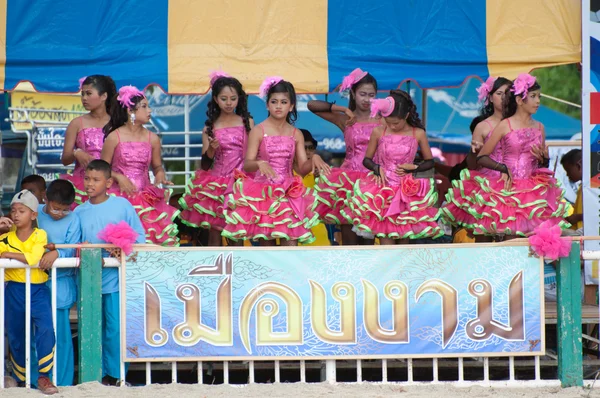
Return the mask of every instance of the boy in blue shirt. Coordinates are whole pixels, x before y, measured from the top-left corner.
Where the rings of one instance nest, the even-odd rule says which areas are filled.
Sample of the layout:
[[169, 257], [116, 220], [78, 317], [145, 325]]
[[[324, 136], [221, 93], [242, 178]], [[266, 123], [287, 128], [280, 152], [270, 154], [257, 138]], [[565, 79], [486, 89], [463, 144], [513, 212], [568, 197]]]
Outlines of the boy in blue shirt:
[[[88, 164], [85, 174], [84, 183], [89, 200], [75, 209], [75, 213], [79, 216], [82, 228], [82, 241], [94, 244], [107, 243], [98, 238], [98, 234], [109, 224], [115, 224], [125, 220], [138, 234], [137, 243], [145, 243], [145, 231], [135, 210], [127, 199], [108, 195], [107, 191], [113, 183], [111, 166], [103, 160], [94, 160]], [[103, 385], [118, 385], [120, 372], [120, 362], [119, 273], [117, 268], [111, 267], [104, 267], [102, 273], [103, 334], [102, 339]], [[104, 251], [103, 256], [108, 257], [108, 253]]]
[[[40, 228], [46, 231], [49, 243], [56, 244], [81, 244], [81, 224], [78, 216], [69, 210], [75, 198], [75, 191], [72, 184], [65, 180], [54, 180], [48, 187], [45, 194], [45, 204], [40, 204], [38, 210], [38, 223]], [[57, 386], [69, 386], [73, 384], [74, 378], [74, 353], [69, 315], [70, 309], [76, 301], [77, 296], [76, 277], [78, 268], [61, 268], [56, 271], [56, 291], [57, 308], [55, 325], [56, 325], [56, 355]], [[39, 263], [41, 269], [47, 270], [52, 267], [57, 258], [64, 258], [75, 257], [75, 249], [55, 249], [45, 253]], [[48, 287], [51, 288], [51, 281], [47, 281]], [[32, 349], [32, 358], [36, 360]]]

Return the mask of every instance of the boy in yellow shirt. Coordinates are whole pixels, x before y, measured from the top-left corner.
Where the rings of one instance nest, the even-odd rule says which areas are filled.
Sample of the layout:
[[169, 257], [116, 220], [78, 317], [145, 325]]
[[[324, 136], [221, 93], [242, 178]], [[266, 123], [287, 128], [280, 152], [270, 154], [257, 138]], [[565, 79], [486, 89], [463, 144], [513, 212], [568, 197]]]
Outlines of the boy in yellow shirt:
[[[581, 149], [573, 149], [565, 154], [561, 159], [561, 164], [565, 170], [570, 181], [574, 183], [582, 181], [582, 153]], [[576, 200], [574, 204], [574, 213], [565, 219], [572, 225], [571, 228], [577, 230], [583, 228], [583, 213], [582, 190], [581, 184], [577, 191]]]
[[[38, 264], [44, 254], [47, 241], [47, 236], [45, 231], [35, 227], [39, 203], [34, 194], [27, 190], [23, 190], [15, 195], [11, 202], [11, 218], [15, 227], [11, 231], [0, 236], [0, 258], [17, 260], [30, 266]], [[43, 269], [32, 268], [30, 272], [31, 290], [31, 317], [36, 343], [36, 351], [40, 360], [32, 366], [38, 366], [39, 372], [37, 383], [38, 389], [46, 395], [56, 394], [58, 390], [50, 380], [49, 374], [53, 367], [54, 361], [55, 337], [52, 316], [50, 291], [47, 285], [48, 275]], [[5, 274], [5, 324], [10, 350], [10, 357], [13, 367], [13, 377], [22, 385], [25, 381], [26, 375], [25, 352], [26, 348], [25, 337], [25, 308], [26, 270], [22, 269], [6, 269]]]

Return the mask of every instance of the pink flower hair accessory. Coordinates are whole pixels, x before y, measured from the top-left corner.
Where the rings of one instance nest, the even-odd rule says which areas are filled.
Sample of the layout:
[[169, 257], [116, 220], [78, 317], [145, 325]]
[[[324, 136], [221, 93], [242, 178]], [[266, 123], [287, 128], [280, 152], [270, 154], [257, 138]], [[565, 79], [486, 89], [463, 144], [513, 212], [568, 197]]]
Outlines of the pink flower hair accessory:
[[393, 111], [395, 105], [395, 101], [393, 97], [389, 96], [384, 99], [371, 99], [371, 113], [370, 117], [373, 118], [379, 114], [384, 117], [388, 117]]
[[221, 70], [217, 70], [215, 71], [211, 71], [210, 75], [209, 73], [210, 83], [211, 88], [219, 78], [226, 77], [231, 77], [230, 75]]
[[510, 91], [514, 93], [515, 96], [521, 95], [522, 99], [526, 98], [529, 89], [534, 85], [536, 81], [535, 77], [527, 73], [521, 73], [514, 81]]
[[140, 96], [145, 98], [144, 93], [135, 87], [130, 85], [128, 86], [124, 86], [119, 89], [118, 94], [117, 101], [124, 107], [130, 109], [134, 107], [133, 98]]
[[479, 101], [483, 101], [485, 105], [487, 105], [489, 101], [489, 96], [493, 88], [493, 86], [497, 78], [495, 77], [490, 76], [480, 87], [476, 89], [476, 90], [478, 94], [478, 99]]
[[86, 76], [79, 78], [79, 89], [82, 90], [82, 87], [84, 82], [87, 78], [87, 76]]
[[345, 91], [349, 89], [368, 74], [368, 72], [364, 71], [363, 71], [359, 68], [357, 68], [354, 70], [348, 75], [344, 77], [340, 86], [340, 92]]
[[553, 260], [556, 260], [560, 257], [565, 257], [569, 256], [571, 249], [571, 243], [569, 240], [561, 238], [561, 228], [557, 225], [551, 225], [550, 221], [546, 221], [535, 229], [534, 234], [528, 238], [529, 243], [533, 252], [538, 256]]
[[259, 96], [263, 98], [266, 97], [270, 88], [282, 81], [284, 80], [282, 77], [278, 76], [270, 76], [265, 79], [262, 83], [259, 89]]
[[130, 255], [133, 250], [133, 245], [136, 241], [138, 237], [138, 233], [128, 224], [124, 221], [121, 221], [117, 224], [109, 224], [102, 230], [98, 233], [97, 237], [102, 240], [108, 243], [113, 244], [120, 248], [126, 255]]

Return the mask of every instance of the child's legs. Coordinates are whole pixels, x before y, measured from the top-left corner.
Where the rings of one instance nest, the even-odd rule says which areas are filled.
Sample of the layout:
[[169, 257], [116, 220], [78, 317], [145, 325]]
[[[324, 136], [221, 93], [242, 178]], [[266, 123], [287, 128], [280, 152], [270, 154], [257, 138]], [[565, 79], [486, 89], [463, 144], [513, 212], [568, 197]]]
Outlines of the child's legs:
[[[102, 295], [103, 326], [102, 333], [102, 351], [103, 377], [108, 376], [112, 377], [116, 379], [120, 379], [120, 330], [119, 307], [119, 292]], [[127, 372], [127, 365], [124, 371]]]
[[46, 284], [31, 284], [31, 310], [32, 322], [34, 329], [38, 362], [32, 365], [38, 365], [39, 375], [48, 377], [54, 365], [54, 353], [56, 340], [55, 339], [52, 315], [50, 290]]
[[56, 322], [57, 334], [57, 346], [56, 350], [57, 364], [57, 386], [69, 386], [73, 385], [74, 377], [74, 354], [73, 343], [69, 315], [70, 309], [57, 309], [57, 318]]
[[10, 360], [12, 364], [13, 372], [13, 377], [19, 382], [25, 382], [26, 373], [25, 366], [25, 284], [13, 282], [8, 282], [5, 287], [5, 327], [9, 345], [10, 353]]

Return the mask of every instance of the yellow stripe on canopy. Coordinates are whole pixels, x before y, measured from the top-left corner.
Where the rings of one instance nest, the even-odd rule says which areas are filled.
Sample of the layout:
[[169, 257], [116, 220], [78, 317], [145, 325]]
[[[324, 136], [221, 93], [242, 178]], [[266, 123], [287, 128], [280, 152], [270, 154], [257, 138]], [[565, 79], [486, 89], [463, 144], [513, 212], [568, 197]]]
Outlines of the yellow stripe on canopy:
[[581, 62], [581, 3], [576, 0], [513, 0], [509, 1], [487, 0], [486, 7], [486, 25], [488, 68], [490, 76], [501, 76], [511, 79], [515, 78], [519, 73], [528, 72], [536, 68], [554, 65]]
[[0, 0], [0, 90], [4, 90], [5, 78], [6, 54], [6, 40], [7, 18], [7, 0]]
[[240, 80], [246, 91], [255, 93], [266, 76], [278, 75], [293, 83], [298, 92], [328, 92], [327, 29], [327, 0], [279, 1], [265, 0], [225, 2], [221, 0], [205, 0], [201, 1], [169, 0], [168, 45], [169, 93], [205, 93], [209, 88], [208, 73], [220, 69]]

